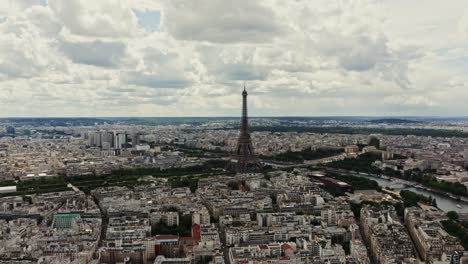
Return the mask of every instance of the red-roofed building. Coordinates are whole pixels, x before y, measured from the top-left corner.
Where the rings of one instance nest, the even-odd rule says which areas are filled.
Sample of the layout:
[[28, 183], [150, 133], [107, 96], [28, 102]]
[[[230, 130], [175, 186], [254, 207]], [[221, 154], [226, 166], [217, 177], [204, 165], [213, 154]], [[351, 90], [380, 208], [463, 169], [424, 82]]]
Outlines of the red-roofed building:
[[163, 255], [171, 257], [175, 256], [179, 249], [179, 236], [175, 235], [157, 235], [155, 238], [156, 243], [155, 244], [155, 254], [156, 256], [161, 255]]
[[259, 245], [259, 248], [263, 250], [268, 250], [269, 249], [268, 245]]
[[240, 189], [242, 192], [246, 192], [247, 190], [244, 185], [245, 184], [239, 183], [240, 187]]
[[192, 227], [192, 237], [195, 241], [199, 242], [200, 240], [200, 225], [196, 224], [195, 223]]
[[157, 240], [178, 240], [179, 238], [179, 236], [175, 235], [156, 235], [155, 238]]
[[288, 257], [294, 255], [294, 251], [292, 247], [288, 244], [283, 244], [281, 247], [283, 255]]

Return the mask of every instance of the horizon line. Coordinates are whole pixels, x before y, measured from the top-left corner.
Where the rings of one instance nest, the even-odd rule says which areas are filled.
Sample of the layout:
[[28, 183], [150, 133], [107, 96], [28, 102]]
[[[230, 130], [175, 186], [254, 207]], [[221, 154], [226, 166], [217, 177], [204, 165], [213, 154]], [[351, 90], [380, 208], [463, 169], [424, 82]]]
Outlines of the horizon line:
[[[468, 118], [468, 116], [461, 116], [453, 115], [455, 116], [432, 115], [263, 115], [248, 116], [250, 118], [288, 118], [286, 117], [295, 118], [342, 118], [346, 117], [347, 118], [407, 118]], [[103, 119], [108, 118], [149, 118], [239, 118], [242, 116], [233, 116], [229, 115], [223, 116], [204, 116], [199, 116], [3, 116], [5, 117], [0, 116], [0, 119], [39, 119], [44, 118], [51, 119], [55, 118], [59, 119], [68, 118], [70, 119], [87, 118]]]

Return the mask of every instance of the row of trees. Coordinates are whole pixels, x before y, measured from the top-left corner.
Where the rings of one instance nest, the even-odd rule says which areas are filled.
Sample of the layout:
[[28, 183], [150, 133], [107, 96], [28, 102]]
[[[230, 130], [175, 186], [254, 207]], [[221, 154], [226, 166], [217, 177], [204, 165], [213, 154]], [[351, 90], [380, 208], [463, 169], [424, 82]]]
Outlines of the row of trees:
[[336, 161], [326, 164], [326, 166], [334, 168], [342, 169], [352, 171], [366, 172], [367, 173], [378, 174], [382, 172], [381, 170], [371, 165], [377, 160], [381, 160], [381, 156], [376, 153], [369, 152], [361, 155], [355, 158], [349, 158], [342, 160]]
[[327, 174], [331, 177], [349, 184], [353, 187], [354, 190], [381, 190], [381, 188], [376, 181], [362, 177], [355, 176], [349, 175], [344, 175], [333, 173], [332, 173]]
[[[62, 176], [46, 177], [17, 182], [9, 181], [0, 182], [0, 186], [13, 185], [17, 185], [17, 192], [10, 194], [4, 194], [0, 196], [17, 195], [25, 195], [29, 194], [55, 192], [71, 190], [67, 185], [68, 181], [86, 193], [88, 193], [93, 189], [100, 187], [115, 186], [125, 186], [132, 187], [144, 183], [143, 176], [166, 177], [170, 179], [170, 184], [174, 187], [189, 187], [194, 193], [198, 184], [198, 178], [204, 175], [209, 175], [217, 171], [226, 167], [226, 161], [222, 160], [210, 160], [201, 165], [181, 168], [173, 168], [162, 170], [159, 168], [146, 168], [128, 169], [114, 170], [111, 174], [103, 175], [85, 175], [69, 177]], [[202, 175], [195, 177], [189, 175]]]
[[187, 167], [180, 167], [164, 169], [156, 168], [147, 168], [127, 169], [113, 170], [112, 175], [120, 176], [125, 175], [131, 175], [146, 176], [148, 175], [165, 177], [170, 176], [177, 176], [193, 174], [205, 173], [212, 172], [213, 169], [224, 169], [227, 165], [227, 161], [223, 160], [207, 160], [204, 164]]
[[468, 196], [468, 192], [466, 188], [463, 184], [459, 183], [454, 183], [443, 181], [438, 181], [437, 178], [427, 172], [423, 172], [418, 169], [408, 170], [402, 174], [400, 173], [396, 175], [391, 175], [405, 180], [418, 182], [425, 186], [441, 191], [450, 193], [461, 196]]
[[169, 179], [169, 183], [173, 189], [174, 188], [189, 187], [192, 193], [194, 193], [198, 187], [198, 183], [199, 179], [198, 177], [183, 177], [177, 176], [179, 177], [172, 177]]
[[8, 181], [0, 182], [0, 186], [12, 185], [16, 185], [17, 189], [17, 193], [12, 193], [4, 194], [1, 196], [16, 195], [26, 195], [38, 193], [57, 192], [71, 190], [67, 185], [66, 181], [60, 175], [55, 177], [44, 177], [22, 181], [14, 182]]
[[419, 201], [420, 202], [433, 206], [437, 207], [436, 199], [430, 196], [429, 197], [422, 195], [406, 190], [401, 190], [400, 193], [401, 198], [404, 203], [405, 207], [409, 207], [418, 206]]
[[324, 158], [334, 156], [343, 153], [345, 149], [339, 148], [320, 148], [316, 150], [311, 150], [313, 149], [309, 148], [302, 151], [289, 151], [275, 155], [271, 156], [260, 156], [260, 158], [268, 160], [273, 160], [282, 162], [286, 162], [301, 163], [306, 160], [312, 160]]
[[379, 128], [357, 127], [347, 127], [341, 126], [331, 127], [287, 126], [255, 126], [250, 129], [256, 131], [286, 132], [313, 133], [347, 134], [373, 134], [396, 135], [409, 135], [420, 136], [443, 137], [459, 137], [466, 138], [468, 137], [468, 133], [458, 130], [439, 129], [435, 129], [397, 128]]
[[184, 146], [173, 146], [174, 149], [184, 152], [185, 155], [189, 157], [209, 158], [212, 157], [226, 157], [230, 155], [230, 153], [219, 148], [220, 147], [210, 150], [199, 148]]

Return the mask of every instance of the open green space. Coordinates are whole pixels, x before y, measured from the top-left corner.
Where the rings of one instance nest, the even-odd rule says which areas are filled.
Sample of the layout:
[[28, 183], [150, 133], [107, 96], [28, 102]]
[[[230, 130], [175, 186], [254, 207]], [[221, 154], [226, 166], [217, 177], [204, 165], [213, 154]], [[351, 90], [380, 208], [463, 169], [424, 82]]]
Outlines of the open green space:
[[128, 169], [114, 170], [110, 175], [94, 176], [79, 176], [67, 178], [75, 186], [86, 192], [98, 187], [115, 186], [126, 186], [131, 187], [145, 183], [142, 179], [145, 176], [151, 176], [155, 178], [169, 178], [169, 182], [172, 187], [190, 187], [192, 191], [195, 191], [199, 178], [222, 173], [224, 168], [226, 167], [226, 161], [220, 160], [209, 160], [202, 164], [188, 167], [172, 168], [167, 169], [153, 168], [144, 168]]
[[185, 146], [172, 146], [175, 150], [183, 152], [187, 157], [210, 158], [219, 157], [226, 157], [230, 155], [230, 153], [219, 148], [209, 150], [205, 149], [198, 148]]
[[[123, 186], [132, 187], [145, 183], [144, 176], [151, 176], [155, 178], [169, 178], [169, 182], [172, 187], [190, 187], [194, 192], [200, 178], [224, 173], [223, 169], [226, 167], [226, 161], [220, 160], [210, 160], [200, 165], [180, 168], [172, 168], [168, 169], [150, 168], [127, 169], [115, 170], [111, 174], [103, 175], [86, 175], [69, 177], [61, 176], [49, 177], [20, 181], [16, 184], [18, 192], [14, 193], [3, 194], [0, 196], [24, 195], [40, 193], [45, 193], [72, 190], [67, 186], [68, 182], [88, 194], [93, 189], [100, 187], [115, 186]], [[3, 182], [0, 182], [1, 187]]]
[[64, 177], [57, 176], [53, 177], [47, 177], [22, 181], [18, 181], [18, 183], [12, 184], [17, 186], [17, 192], [15, 193], [2, 194], [1, 196], [22, 195], [26, 195], [38, 193], [58, 192], [63, 191], [71, 190], [71, 188], [67, 187], [67, 182], [62, 178]]
[[271, 156], [266, 156], [262, 155], [258, 156], [262, 159], [284, 162], [301, 163], [307, 160], [311, 160], [320, 159], [328, 157], [335, 156], [344, 152], [344, 148], [321, 148], [314, 150], [310, 148], [301, 151], [289, 151]]

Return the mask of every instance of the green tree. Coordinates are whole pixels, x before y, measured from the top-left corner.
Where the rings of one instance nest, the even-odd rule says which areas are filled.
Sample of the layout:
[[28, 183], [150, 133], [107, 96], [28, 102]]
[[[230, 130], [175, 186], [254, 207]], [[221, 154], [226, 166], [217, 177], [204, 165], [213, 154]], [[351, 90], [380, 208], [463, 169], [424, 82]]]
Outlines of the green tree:
[[449, 211], [447, 214], [447, 217], [452, 220], [454, 221], [458, 221], [459, 220], [459, 216], [457, 212], [453, 211]]
[[401, 190], [400, 193], [400, 195], [404, 203], [405, 207], [407, 207], [418, 206], [418, 202], [422, 202], [423, 203], [428, 204], [432, 203], [432, 198], [421, 195], [408, 190]]
[[167, 211], [170, 212], [178, 212], [178, 208], [175, 206], [170, 206], [164, 209]]
[[455, 236], [458, 238], [465, 249], [466, 251], [468, 248], [468, 230], [461, 225], [460, 225], [456, 222], [452, 220], [446, 220], [448, 221], [443, 221], [441, 222], [445, 230], [446, 231], [451, 235]]
[[380, 140], [376, 137], [371, 137], [369, 141], [369, 145], [368, 143], [369, 146], [373, 146], [377, 148], [378, 149], [380, 149]]
[[239, 190], [239, 183], [238, 183], [234, 181], [230, 181], [228, 184], [228, 187], [232, 190]]

